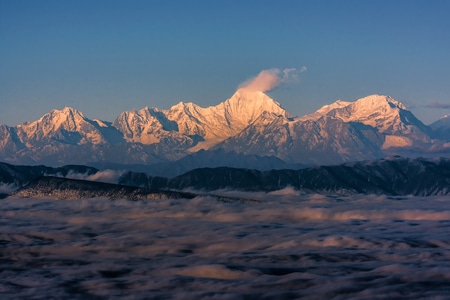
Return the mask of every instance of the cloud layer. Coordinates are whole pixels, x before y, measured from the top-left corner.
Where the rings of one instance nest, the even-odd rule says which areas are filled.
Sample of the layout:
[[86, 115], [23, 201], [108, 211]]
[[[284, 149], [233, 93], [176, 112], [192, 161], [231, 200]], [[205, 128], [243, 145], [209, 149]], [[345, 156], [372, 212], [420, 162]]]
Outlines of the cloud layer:
[[96, 199], [72, 200], [20, 199], [3, 199], [0, 203], [0, 237], [2, 248], [0, 294], [5, 298], [122, 298], [144, 299], [153, 298], [176, 299], [239, 299], [248, 297], [270, 299], [341, 299], [380, 298], [441, 299], [447, 296], [450, 277], [450, 242], [448, 236], [450, 214], [448, 199], [439, 197], [394, 199], [373, 195], [356, 195], [349, 197], [329, 197], [321, 195], [304, 195], [290, 188], [269, 194], [260, 193], [222, 192], [228, 196], [237, 196], [259, 200], [260, 204], [220, 202], [211, 197], [198, 197], [194, 199], [139, 201]]

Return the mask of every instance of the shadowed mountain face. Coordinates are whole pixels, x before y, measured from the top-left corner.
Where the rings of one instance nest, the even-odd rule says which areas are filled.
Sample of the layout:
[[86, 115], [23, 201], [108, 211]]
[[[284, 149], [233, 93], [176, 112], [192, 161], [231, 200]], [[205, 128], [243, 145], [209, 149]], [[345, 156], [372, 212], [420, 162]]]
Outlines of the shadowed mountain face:
[[[149, 108], [121, 113], [114, 122], [87, 119], [83, 113], [72, 108], [51, 111], [38, 120], [13, 127], [0, 125], [0, 159], [9, 163], [57, 165], [72, 164], [85, 164], [111, 167], [116, 166], [138, 165], [155, 166], [154, 175], [173, 176], [195, 168], [220, 166], [261, 169], [291, 167], [295, 165], [320, 165], [379, 158], [400, 153], [404, 155], [415, 156], [438, 152], [444, 156], [448, 149], [446, 134], [449, 122], [440, 121], [433, 128], [424, 125], [401, 103], [387, 96], [373, 95], [351, 102], [337, 101], [321, 108], [312, 114], [294, 118], [275, 101], [263, 93], [238, 90], [231, 98], [215, 106], [203, 108], [193, 103], [180, 103], [167, 110]], [[178, 171], [165, 173], [164, 168]], [[255, 158], [260, 164], [250, 161]]]

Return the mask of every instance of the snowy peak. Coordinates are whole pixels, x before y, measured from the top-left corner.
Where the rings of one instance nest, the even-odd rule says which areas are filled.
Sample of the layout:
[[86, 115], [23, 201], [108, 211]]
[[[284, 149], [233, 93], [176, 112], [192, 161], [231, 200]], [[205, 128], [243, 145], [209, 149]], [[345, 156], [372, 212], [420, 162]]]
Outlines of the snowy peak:
[[191, 102], [179, 102], [179, 103], [171, 107], [169, 111], [176, 112], [183, 112], [189, 114], [190, 114], [201, 111], [204, 108], [202, 108], [196, 104]]
[[286, 117], [287, 118], [292, 116], [280, 106], [280, 104], [272, 99], [264, 93], [259, 91], [249, 91], [245, 89], [240, 89], [235, 92], [233, 96], [217, 106], [217, 109], [221, 111], [227, 123], [236, 135], [237, 134], [244, 129], [265, 113], [269, 113], [274, 115]]
[[87, 122], [83, 114], [77, 110], [69, 107], [66, 107], [61, 110], [54, 109], [37, 120], [32, 122], [22, 124], [17, 126], [19, 132], [22, 139], [25, 140], [32, 141], [47, 140], [47, 137], [58, 135], [57, 134], [62, 131], [69, 132], [76, 132], [82, 129]]
[[138, 142], [144, 144], [151, 144], [158, 143], [161, 138], [161, 132], [170, 131], [177, 131], [177, 127], [176, 123], [169, 121], [164, 114], [157, 110], [159, 109], [146, 107], [140, 110], [135, 110], [121, 113], [114, 122], [113, 126], [123, 133], [125, 140], [129, 142]]
[[192, 103], [185, 103], [181, 102], [173, 107], [169, 110], [164, 112], [169, 119], [177, 123], [180, 133], [201, 137], [204, 141], [191, 150], [195, 151], [201, 149], [207, 149], [220, 142], [239, 133], [253, 122], [262, 114], [266, 112], [284, 116], [290, 116], [278, 103], [262, 92], [251, 92], [240, 88], [232, 97], [217, 105], [204, 108]]
[[430, 126], [434, 132], [434, 134], [433, 132], [434, 138], [440, 139], [446, 141], [450, 141], [450, 115], [446, 115], [441, 118], [430, 125]]
[[[397, 115], [399, 110], [406, 110], [405, 106], [399, 102], [388, 96], [374, 94], [357, 100], [353, 102], [350, 102], [339, 100], [333, 103], [322, 107], [312, 114], [302, 118], [307, 119], [318, 119], [325, 115], [338, 117], [347, 121], [367, 120], [372, 119], [375, 115], [379, 115], [383, 117], [387, 117], [392, 114]], [[369, 125], [376, 125], [374, 124], [366, 124]]]
[[[372, 95], [360, 99], [349, 105], [347, 111], [349, 112], [348, 119], [350, 121], [362, 121], [364, 124], [373, 126], [383, 130], [387, 130], [386, 124], [380, 124], [385, 122], [387, 120], [391, 120], [397, 118], [402, 111], [406, 111], [406, 107], [404, 105], [388, 96], [376, 95]], [[345, 118], [344, 110], [341, 109], [341, 116]]]
[[279, 103], [275, 101], [263, 92], [255, 91], [249, 91], [245, 89], [239, 89], [234, 94], [234, 95], [223, 103], [224, 109], [227, 115], [231, 116], [236, 119], [241, 119], [248, 124], [252, 122], [264, 112], [268, 112], [287, 117], [291, 115], [281, 107]]
[[328, 115], [340, 118], [347, 122], [359, 122], [376, 128], [382, 133], [388, 135], [405, 137], [412, 140], [401, 146], [411, 145], [415, 141], [429, 142], [427, 129], [425, 125], [420, 121], [401, 103], [388, 96], [378, 95], [372, 95], [360, 99], [343, 108], [339, 108], [329, 112]]
[[66, 107], [61, 110], [57, 110], [55, 109], [50, 112], [46, 114], [38, 120], [26, 125], [36, 126], [40, 126], [44, 130], [44, 134], [48, 134], [49, 132], [56, 131], [59, 129], [63, 129], [71, 131], [76, 131], [78, 126], [86, 122], [86, 119], [83, 114], [79, 111], [73, 108]]
[[338, 118], [346, 122], [357, 122], [375, 128], [386, 136], [386, 140], [383, 148], [412, 146], [415, 142], [430, 142], [429, 135], [429, 129], [410, 112], [403, 104], [388, 96], [375, 94], [357, 100], [354, 102], [346, 102], [339, 100], [332, 104], [324, 106], [311, 115], [300, 118], [302, 120], [317, 120], [322, 117], [327, 117]]
[[[78, 110], [67, 107], [49, 112], [38, 120], [13, 127], [0, 126], [0, 159], [17, 162], [42, 162], [75, 163], [80, 160], [91, 162], [108, 162], [137, 164], [179, 159], [201, 149], [223, 149], [240, 153], [263, 156], [272, 155], [293, 163], [328, 163], [377, 157], [386, 153], [393, 154], [397, 151], [414, 151], [427, 148], [432, 144], [431, 129], [419, 121], [404, 105], [388, 96], [372, 95], [350, 102], [339, 100], [318, 110], [314, 113], [300, 118], [294, 118], [275, 101], [263, 92], [238, 89], [230, 98], [214, 106], [204, 108], [191, 102], [180, 102], [166, 111], [148, 107], [121, 113], [113, 123], [88, 119]], [[450, 131], [442, 130], [441, 140], [447, 141], [444, 136], [448, 136]]]
[[384, 108], [387, 106], [394, 108], [406, 110], [406, 108], [403, 104], [389, 96], [383, 95], [373, 94], [375, 95], [370, 95], [355, 101], [355, 105], [360, 105], [358, 106], [363, 107], [366, 109], [371, 109]]
[[431, 124], [430, 125], [433, 129], [437, 129], [443, 127], [450, 127], [450, 115], [445, 115], [439, 119]]
[[135, 110], [131, 111], [123, 112], [117, 117], [113, 124], [119, 131], [123, 133], [125, 139], [129, 142], [135, 142], [139, 140], [146, 127], [150, 127], [151, 121], [149, 120], [151, 117], [148, 107], [146, 107], [137, 111]]
[[190, 151], [195, 151], [199, 149], [207, 149], [228, 138], [237, 134], [254, 121], [264, 112], [285, 116], [291, 116], [280, 105], [262, 92], [250, 92], [239, 89], [231, 98], [217, 105], [204, 108], [191, 102], [180, 102], [167, 110], [162, 110], [145, 108], [137, 111], [123, 112], [112, 125], [122, 132], [126, 141], [143, 143], [147, 145], [157, 143], [166, 138], [185, 140], [187, 138], [191, 140], [194, 146]]
[[337, 101], [331, 104], [323, 106], [314, 113], [319, 117], [325, 115], [329, 112], [333, 110], [338, 108], [342, 108], [347, 106], [351, 104], [351, 102], [341, 101], [343, 100], [337, 100]]
[[191, 102], [185, 103], [186, 102], [181, 102], [176, 105], [172, 106], [169, 110], [163, 111], [167, 118], [169, 120], [176, 123], [180, 132], [180, 133], [193, 136], [201, 136], [203, 137], [207, 135], [206, 128], [204, 128], [205, 124], [207, 123], [216, 117], [213, 111], [212, 112], [207, 108], [205, 109]]
[[100, 121], [93, 121], [88, 119], [79, 111], [73, 108], [66, 107], [61, 110], [53, 110], [37, 120], [32, 122], [22, 124], [17, 126], [17, 132], [20, 139], [25, 145], [47, 144], [53, 141], [58, 141], [70, 144], [84, 144], [88, 143], [97, 144], [104, 144], [108, 142], [101, 130], [108, 130], [108, 125]]

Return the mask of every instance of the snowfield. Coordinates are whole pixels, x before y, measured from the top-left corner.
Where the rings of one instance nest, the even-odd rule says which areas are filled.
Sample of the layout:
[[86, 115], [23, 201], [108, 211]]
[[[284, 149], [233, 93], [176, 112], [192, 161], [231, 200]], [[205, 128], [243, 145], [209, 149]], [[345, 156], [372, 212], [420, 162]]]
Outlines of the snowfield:
[[410, 197], [394, 198], [366, 195], [341, 196], [304, 195], [288, 188], [274, 193], [251, 193], [223, 192], [226, 196], [247, 198], [252, 201], [221, 201], [207, 196], [190, 199], [146, 201], [111, 200], [102, 198], [78, 200], [26, 199], [8, 198], [0, 200], [0, 297], [7, 299], [23, 298], [38, 299], [287, 299], [446, 299], [450, 293], [450, 204], [448, 197]]

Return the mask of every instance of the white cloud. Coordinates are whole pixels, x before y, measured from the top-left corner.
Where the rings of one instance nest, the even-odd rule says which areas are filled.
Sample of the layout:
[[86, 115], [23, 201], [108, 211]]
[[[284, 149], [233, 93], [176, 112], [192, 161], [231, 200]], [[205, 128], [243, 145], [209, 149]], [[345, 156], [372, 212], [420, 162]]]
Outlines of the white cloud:
[[0, 193], [7, 194], [8, 194], [18, 189], [18, 186], [13, 183], [9, 183], [9, 184], [1, 182], [0, 183]]
[[[278, 69], [274, 68], [275, 69], [270, 69], [261, 71], [257, 76], [241, 84], [238, 88], [253, 91], [267, 92], [273, 89], [283, 83], [293, 82], [298, 80], [298, 76], [296, 68], [287, 68], [283, 70]], [[302, 67], [301, 72], [306, 71], [306, 67]]]
[[72, 179], [76, 179], [101, 182], [118, 184], [120, 176], [122, 176], [125, 171], [120, 171], [112, 170], [106, 169], [108, 170], [98, 171], [97, 173], [89, 175], [85, 173], [81, 173], [69, 172], [66, 176], [66, 178]]

